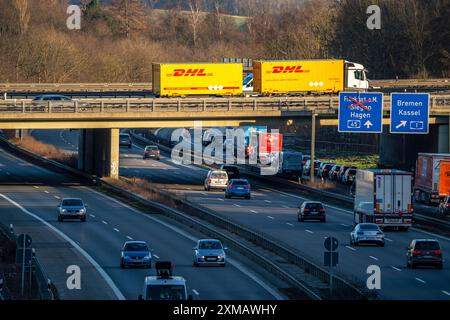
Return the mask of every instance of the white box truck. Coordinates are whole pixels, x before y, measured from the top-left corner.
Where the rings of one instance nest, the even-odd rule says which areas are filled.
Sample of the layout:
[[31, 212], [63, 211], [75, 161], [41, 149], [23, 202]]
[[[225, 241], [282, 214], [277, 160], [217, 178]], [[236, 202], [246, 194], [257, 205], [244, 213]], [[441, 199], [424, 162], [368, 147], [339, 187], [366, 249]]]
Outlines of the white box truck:
[[354, 219], [355, 224], [367, 222], [368, 223], [375, 223], [382, 227], [396, 227], [402, 230], [407, 230], [412, 224], [413, 213], [412, 196], [412, 173], [397, 170], [383, 169], [370, 169], [366, 170], [357, 170], [355, 184]]

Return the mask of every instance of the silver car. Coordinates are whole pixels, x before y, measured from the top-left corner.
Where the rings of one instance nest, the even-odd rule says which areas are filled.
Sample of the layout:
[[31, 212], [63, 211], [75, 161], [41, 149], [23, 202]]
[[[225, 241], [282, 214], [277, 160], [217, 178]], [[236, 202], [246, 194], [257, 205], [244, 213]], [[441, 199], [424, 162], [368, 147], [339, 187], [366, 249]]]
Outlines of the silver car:
[[224, 248], [220, 240], [212, 239], [202, 239], [197, 241], [197, 245], [193, 249], [193, 266], [197, 267], [201, 265], [217, 265], [225, 267], [226, 263], [226, 256], [225, 252], [226, 248]]
[[204, 182], [204, 187], [205, 191], [209, 191], [211, 189], [220, 189], [224, 190], [227, 188], [228, 182], [228, 175], [226, 171], [222, 170], [210, 170]]
[[81, 199], [75, 198], [64, 198], [57, 207], [58, 219], [59, 222], [62, 222], [66, 219], [78, 219], [84, 222], [86, 221], [87, 211], [87, 205], [85, 205]]
[[385, 235], [377, 224], [371, 223], [358, 223], [350, 233], [350, 244], [355, 246], [365, 243], [374, 243], [380, 246], [385, 246]]
[[[62, 110], [66, 109], [73, 109], [75, 106], [75, 100], [73, 100], [69, 97], [63, 95], [55, 94], [43, 94], [45, 95], [40, 95], [33, 98], [32, 103], [31, 103], [33, 107], [38, 107], [39, 110], [45, 110], [45, 108], [49, 106], [49, 102], [51, 106], [54, 110], [64, 111]], [[82, 111], [86, 108], [90, 108], [90, 104], [86, 102], [79, 102], [79, 107]]]

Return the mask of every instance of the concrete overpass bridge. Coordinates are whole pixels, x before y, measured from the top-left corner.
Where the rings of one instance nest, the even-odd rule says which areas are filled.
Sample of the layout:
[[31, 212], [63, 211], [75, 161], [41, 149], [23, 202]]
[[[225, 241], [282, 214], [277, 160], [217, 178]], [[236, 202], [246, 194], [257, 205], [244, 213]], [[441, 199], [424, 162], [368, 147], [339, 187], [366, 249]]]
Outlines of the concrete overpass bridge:
[[[57, 103], [49, 102], [43, 105], [33, 105], [31, 100], [10, 100], [0, 101], [0, 129], [6, 130], [27, 129], [82, 129], [79, 143], [80, 169], [101, 176], [117, 177], [119, 156], [119, 129], [128, 128], [194, 127], [194, 122], [201, 121], [203, 127], [228, 126], [236, 126], [264, 121], [288, 121], [295, 118], [310, 117], [315, 113], [321, 125], [337, 126], [338, 96], [321, 96], [319, 97], [260, 97], [238, 98], [170, 98], [111, 100], [79, 100], [71, 102]], [[430, 125], [449, 125], [450, 109], [450, 95], [430, 95]], [[389, 124], [390, 96], [384, 96], [384, 124]], [[450, 129], [438, 134], [437, 138], [450, 144]]]

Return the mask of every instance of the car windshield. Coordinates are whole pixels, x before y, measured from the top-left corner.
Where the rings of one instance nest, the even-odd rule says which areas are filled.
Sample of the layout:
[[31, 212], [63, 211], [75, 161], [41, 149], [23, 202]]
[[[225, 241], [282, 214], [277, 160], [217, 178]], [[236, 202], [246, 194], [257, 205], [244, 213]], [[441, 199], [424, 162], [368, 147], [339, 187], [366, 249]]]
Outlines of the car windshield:
[[359, 227], [361, 230], [379, 230], [379, 229], [378, 225], [372, 224], [360, 224]]
[[120, 139], [127, 139], [130, 137], [127, 135], [120, 135]]
[[226, 179], [227, 177], [227, 175], [225, 173], [215, 172], [211, 174], [211, 178], [218, 179]]
[[185, 289], [184, 285], [148, 285], [146, 292], [146, 300], [186, 300]]
[[416, 241], [415, 249], [418, 250], [440, 250], [440, 247], [438, 242], [434, 241], [418, 241], [417, 243]]
[[244, 180], [234, 180], [233, 182], [232, 180], [232, 185], [248, 185], [248, 182]]
[[147, 245], [143, 243], [129, 243], [125, 245], [124, 250], [125, 251], [149, 251]]
[[81, 200], [77, 199], [66, 199], [68, 200], [63, 200], [62, 202], [62, 206], [82, 206], [83, 204], [83, 202]]
[[155, 151], [153, 150], [157, 150], [159, 149], [155, 146], [149, 146], [151, 147], [146, 147], [146, 150], [150, 150]]
[[317, 210], [323, 208], [322, 204], [318, 203], [310, 203], [306, 205], [306, 208], [312, 210]]
[[353, 175], [356, 174], [356, 170], [349, 170], [348, 173], [349, 174]]
[[220, 242], [216, 241], [203, 241], [199, 243], [199, 249], [207, 249], [205, 250], [214, 249], [222, 249], [222, 246]]

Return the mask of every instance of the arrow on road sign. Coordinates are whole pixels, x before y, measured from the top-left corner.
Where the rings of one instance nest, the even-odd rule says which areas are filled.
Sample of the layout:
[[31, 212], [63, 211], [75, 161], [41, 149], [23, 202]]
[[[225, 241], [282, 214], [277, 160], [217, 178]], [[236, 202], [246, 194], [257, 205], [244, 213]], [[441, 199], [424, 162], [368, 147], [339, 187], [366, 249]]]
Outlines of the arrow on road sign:
[[369, 120], [368, 120], [364, 123], [364, 127], [365, 125], [368, 129], [372, 126], [373, 126], [372, 122]]
[[407, 121], [401, 121], [400, 124], [399, 124], [394, 128], [398, 129], [402, 127], [406, 127]]

